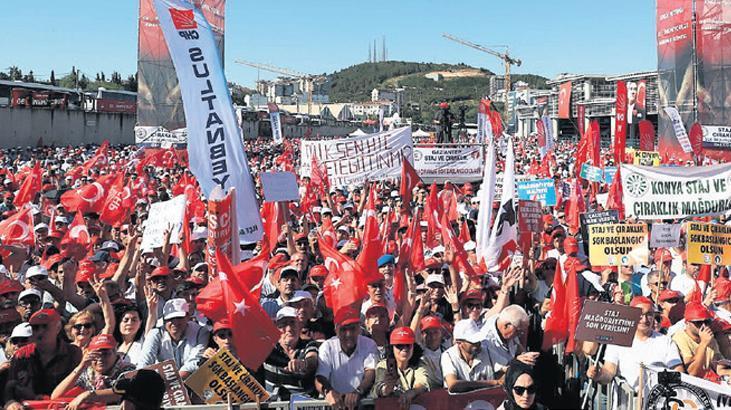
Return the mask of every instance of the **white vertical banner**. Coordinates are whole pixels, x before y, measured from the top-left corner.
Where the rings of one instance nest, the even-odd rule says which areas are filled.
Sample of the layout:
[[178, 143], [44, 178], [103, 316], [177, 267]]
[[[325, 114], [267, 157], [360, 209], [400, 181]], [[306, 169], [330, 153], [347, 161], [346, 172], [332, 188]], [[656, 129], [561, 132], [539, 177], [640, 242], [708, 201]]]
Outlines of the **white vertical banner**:
[[187, 0], [155, 0], [155, 8], [179, 80], [188, 131], [188, 149], [190, 169], [197, 179], [205, 195], [209, 196], [215, 186], [220, 186], [224, 193], [234, 186], [236, 192], [238, 229], [241, 240], [256, 241], [262, 238], [263, 229], [254, 187], [229, 91], [210, 25], [200, 10]]
[[480, 189], [478, 192], [478, 197], [480, 201], [476, 231], [476, 251], [478, 260], [487, 256], [491, 231], [491, 227], [493, 203], [495, 198], [496, 173], [495, 160], [495, 148], [491, 139], [487, 144], [487, 162], [484, 170], [483, 181]]
[[383, 132], [384, 130], [383, 126], [384, 124], [384, 109], [385, 108], [381, 107], [379, 109], [379, 132]]
[[272, 137], [275, 144], [282, 144], [283, 140], [281, 121], [280, 114], [278, 107], [275, 103], [267, 103], [268, 108], [272, 133]]
[[543, 122], [545, 134], [545, 142], [546, 140], [545, 148], [546, 154], [553, 149], [555, 144], [554, 142], [553, 133], [552, 123], [551, 119], [547, 116], [542, 116], [541, 121]]
[[685, 153], [693, 153], [692, 145], [690, 141], [686, 130], [681, 117], [676, 107], [665, 107], [664, 110], [671, 120], [675, 134], [682, 148]]
[[485, 141], [485, 127], [486, 115], [483, 113], [478, 112], [477, 115], [477, 142], [480, 143], [484, 143]]

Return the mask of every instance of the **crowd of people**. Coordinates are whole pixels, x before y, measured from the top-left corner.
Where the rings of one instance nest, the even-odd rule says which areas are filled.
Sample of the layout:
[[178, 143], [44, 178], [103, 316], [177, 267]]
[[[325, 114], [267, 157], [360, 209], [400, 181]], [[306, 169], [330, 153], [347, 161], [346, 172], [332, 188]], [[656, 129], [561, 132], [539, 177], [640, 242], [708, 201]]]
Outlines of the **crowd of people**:
[[[477, 257], [475, 240], [479, 208], [478, 184], [418, 185], [405, 202], [397, 180], [369, 182], [361, 186], [329, 187], [307, 203], [293, 203], [283, 211], [287, 222], [274, 229], [278, 237], [263, 239], [276, 246], [241, 242], [241, 262], [263, 255], [267, 264], [259, 303], [281, 334], [261, 366], [248, 369], [276, 401], [299, 397], [324, 398], [336, 409], [355, 409], [364, 398], [397, 397], [403, 408], [425, 392], [442, 388], [457, 394], [491, 387], [505, 391], [504, 409], [577, 408], [583, 384], [593, 381], [604, 384], [621, 377], [638, 392], [641, 361], [721, 383], [730, 375], [731, 284], [726, 268], [714, 270], [712, 284], [697, 280], [703, 267], [687, 263], [684, 247], [653, 250], [648, 266], [591, 267], [581, 235], [569, 229], [564, 203], [542, 209], [543, 234], [537, 235], [520, 263], [512, 263], [501, 271], [489, 272]], [[66, 399], [71, 410], [93, 403], [115, 404], [131, 397], [141, 409], [145, 404], [116, 385], [130, 385], [129, 372], [172, 359], [183, 381], [223, 348], [239, 357], [233, 334], [248, 332], [224, 320], [212, 320], [198, 310], [197, 297], [220, 273], [209, 268], [206, 252], [208, 234], [205, 208], [186, 214], [187, 233], [178, 246], [171, 243], [171, 230], [166, 231], [162, 246], [143, 249], [142, 237], [151, 204], [182, 194], [181, 181], [195, 185], [183, 157], [152, 158], [134, 146], [21, 148], [1, 150], [0, 224], [26, 211], [32, 214], [32, 243], [1, 243], [0, 259], [0, 398], [8, 409], [21, 409], [25, 401]], [[577, 275], [579, 297], [638, 307], [643, 311], [631, 347], [608, 346], [601, 354], [599, 344], [579, 341], [544, 342], [545, 322], [555, 308], [551, 296], [555, 281], [566, 281], [567, 275]], [[325, 296], [335, 274], [322, 253], [324, 233], [334, 235], [327, 246], [354, 260], [362, 253], [365, 226], [371, 210], [375, 211], [383, 246], [363, 271], [367, 294], [357, 303], [334, 310]], [[135, 201], [126, 205], [124, 219], [109, 225], [97, 211], [73, 212], [63, 196], [116, 174]], [[298, 143], [294, 140], [278, 147], [267, 141], [246, 142], [245, 147], [255, 182], [261, 172], [298, 165]], [[559, 186], [574, 176], [575, 143], [559, 142], [547, 173]], [[463, 249], [457, 249], [438, 232], [431, 233], [423, 213], [431, 198], [436, 197]], [[516, 140], [516, 173], [528, 174], [542, 167], [534, 139]], [[399, 254], [415, 217], [423, 247], [422, 267], [410, 255]], [[68, 240], [81, 213], [92, 243], [80, 253], [76, 242]], [[27, 202], [17, 200], [33, 167], [39, 166], [42, 180]], [[589, 197], [590, 188], [583, 190], [586, 212], [603, 210], [606, 204]], [[464, 255], [476, 275], [466, 275], [460, 257]], [[141, 373], [148, 386], [157, 386], [154, 374]], [[303, 192], [312, 180], [299, 178]], [[504, 157], [500, 156], [498, 171], [505, 169]], [[576, 343], [570, 353], [560, 346]], [[596, 194], [606, 192], [609, 186], [600, 186]]]

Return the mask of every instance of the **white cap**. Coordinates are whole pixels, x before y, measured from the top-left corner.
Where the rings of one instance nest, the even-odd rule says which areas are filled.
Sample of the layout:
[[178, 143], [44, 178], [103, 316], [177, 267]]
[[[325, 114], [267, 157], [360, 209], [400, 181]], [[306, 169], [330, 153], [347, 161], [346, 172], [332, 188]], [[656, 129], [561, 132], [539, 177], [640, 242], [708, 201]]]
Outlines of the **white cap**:
[[192, 271], [194, 272], [198, 270], [199, 268], [204, 267], [208, 268], [209, 265], [205, 262], [200, 262], [193, 266]]
[[296, 290], [292, 298], [287, 302], [287, 304], [291, 304], [296, 303], [303, 300], [308, 300], [313, 301], [312, 295], [310, 292], [302, 290]]
[[341, 219], [342, 218], [338, 216], [334, 216], [332, 219], [332, 221], [334, 224], [338, 223]]
[[5, 184], [9, 184], [13, 182], [11, 179], [7, 178], [5, 178], [3, 183]]
[[189, 310], [189, 306], [186, 300], [181, 298], [175, 298], [167, 301], [163, 308], [163, 319], [167, 320], [175, 318], [185, 317]]
[[474, 251], [476, 248], [476, 243], [473, 241], [468, 241], [464, 243], [463, 247], [465, 251]]
[[32, 328], [30, 324], [26, 322], [19, 324], [15, 326], [11, 334], [9, 339], [11, 340], [15, 338], [19, 338], [21, 337], [28, 338], [32, 336]]
[[444, 253], [445, 251], [445, 247], [441, 245], [439, 245], [433, 248], [432, 247], [431, 254], [433, 255], [437, 253]]
[[396, 198], [400, 196], [400, 195], [399, 191], [394, 190], [390, 192], [390, 196], [393, 198]]
[[439, 283], [445, 286], [445, 282], [443, 276], [440, 274], [429, 274], [426, 280], [426, 284], [427, 286], [433, 283]]
[[316, 206], [312, 208], [312, 212], [315, 213], [320, 213], [321, 211], [321, 207]]
[[25, 274], [25, 278], [29, 278], [37, 276], [43, 276], [47, 277], [48, 273], [47, 269], [42, 266], [38, 265], [36, 265], [28, 268]]
[[5, 266], [1, 264], [0, 265], [0, 274], [4, 275], [9, 276], [9, 272]]
[[41, 211], [40, 206], [39, 206], [35, 204], [31, 204], [30, 206], [32, 215], [37, 215], [41, 213]]
[[[473, 196], [470, 201], [474, 204], [475, 203], [480, 203], [480, 197], [478, 196]], [[478, 192], [478, 195], [482, 193], [480, 192]]]
[[49, 226], [45, 223], [39, 223], [34, 227], [34, 231], [37, 231], [41, 229], [49, 229]]
[[470, 343], [479, 343], [485, 340], [485, 336], [481, 333], [476, 323], [471, 319], [465, 319], [457, 322], [455, 325], [453, 333], [454, 340], [462, 340], [466, 341]]
[[428, 227], [428, 223], [429, 222], [421, 220], [419, 224], [420, 224], [420, 227]]
[[332, 214], [332, 210], [328, 207], [322, 207], [320, 210], [320, 212], [321, 214], [330, 213]]
[[390, 211], [390, 207], [389, 206], [385, 206], [381, 209], [381, 213], [388, 213]]
[[102, 245], [100, 249], [101, 250], [112, 250], [116, 252], [120, 251], [119, 245], [114, 241], [105, 241]]
[[62, 223], [67, 224], [69, 223], [67, 218], [63, 216], [56, 216], [54, 222], [57, 223]]
[[208, 229], [205, 227], [195, 227], [191, 233], [191, 240], [207, 239], [208, 235]]
[[296, 311], [293, 307], [289, 306], [282, 306], [277, 312], [276, 317], [276, 321], [287, 318], [297, 318]]
[[342, 225], [338, 227], [337, 230], [342, 231], [349, 233], [350, 233], [348, 226], [344, 225]]
[[20, 293], [18, 297], [18, 301], [22, 300], [24, 297], [28, 296], [33, 295], [39, 298], [39, 300], [42, 300], [42, 294], [40, 290], [34, 288], [30, 288], [25, 290]]

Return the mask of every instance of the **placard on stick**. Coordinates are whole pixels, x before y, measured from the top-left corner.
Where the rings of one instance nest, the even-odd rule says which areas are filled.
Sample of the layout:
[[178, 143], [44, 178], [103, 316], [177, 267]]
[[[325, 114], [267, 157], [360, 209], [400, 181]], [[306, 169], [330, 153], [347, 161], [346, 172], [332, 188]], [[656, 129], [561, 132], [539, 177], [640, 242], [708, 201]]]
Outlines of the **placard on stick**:
[[216, 354], [199, 367], [186, 381], [186, 385], [208, 404], [227, 402], [227, 395], [230, 394], [232, 403], [263, 402], [269, 398], [269, 394], [234, 356], [228, 350], [220, 349]]
[[642, 311], [638, 308], [625, 305], [586, 300], [581, 313], [575, 336], [577, 340], [630, 347], [632, 345], [639, 319]]
[[529, 232], [540, 233], [542, 230], [542, 219], [541, 202], [532, 200], [519, 200], [518, 210], [519, 216], [519, 231], [522, 233], [531, 233]]
[[688, 263], [702, 264], [731, 265], [731, 227], [725, 225], [706, 223], [688, 222], [687, 235]]
[[292, 172], [265, 172], [260, 175], [264, 193], [265, 201], [269, 202], [290, 201], [299, 201], [299, 188], [297, 184], [296, 177]]
[[649, 264], [648, 230], [646, 224], [603, 224], [589, 225], [589, 255], [591, 266], [620, 266], [645, 265]]
[[145, 368], [157, 372], [163, 379], [165, 386], [165, 391], [162, 402], [162, 407], [177, 407], [191, 404], [191, 401], [174, 360], [170, 359], [159, 363], [151, 365]]

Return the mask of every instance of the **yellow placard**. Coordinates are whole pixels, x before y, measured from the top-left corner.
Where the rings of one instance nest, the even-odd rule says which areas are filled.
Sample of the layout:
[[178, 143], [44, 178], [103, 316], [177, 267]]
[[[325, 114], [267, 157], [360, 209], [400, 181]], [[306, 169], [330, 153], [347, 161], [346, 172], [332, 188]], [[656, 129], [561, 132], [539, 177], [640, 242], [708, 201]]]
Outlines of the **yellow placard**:
[[659, 152], [653, 151], [634, 151], [634, 158], [633, 163], [634, 165], [653, 166], [659, 166], [661, 163], [661, 157]]
[[252, 402], [265, 402], [269, 397], [269, 393], [256, 380], [230, 351], [221, 349], [196, 370], [184, 383], [208, 404], [227, 402], [227, 395], [230, 394], [232, 404], [236, 404]]
[[597, 224], [588, 226], [589, 240], [589, 259], [592, 266], [620, 266], [647, 265], [649, 260], [648, 235], [648, 229], [645, 223], [639, 224]]
[[731, 226], [710, 223], [688, 222], [687, 237], [687, 259], [689, 263], [708, 265], [712, 264], [721, 265], [731, 265]]

